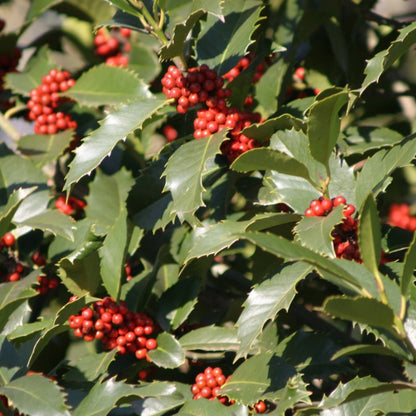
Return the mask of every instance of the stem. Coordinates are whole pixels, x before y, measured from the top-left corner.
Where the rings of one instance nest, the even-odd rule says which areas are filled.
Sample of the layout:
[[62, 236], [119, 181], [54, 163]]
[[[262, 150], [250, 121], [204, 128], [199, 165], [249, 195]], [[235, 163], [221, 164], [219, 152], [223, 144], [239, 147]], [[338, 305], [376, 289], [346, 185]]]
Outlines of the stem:
[[20, 138], [20, 133], [2, 113], [0, 113], [0, 128], [5, 131], [6, 134], [14, 141], [18, 141]]
[[11, 108], [4, 113], [4, 117], [7, 119], [8, 119], [15, 114], [19, 112], [27, 109], [27, 106], [25, 105], [19, 105], [21, 106], [16, 106]]
[[402, 320], [395, 316], [394, 324], [396, 331], [397, 334], [400, 338], [405, 344], [410, 352], [413, 358], [413, 362], [416, 362], [416, 352], [415, 348], [412, 343], [409, 339], [405, 330]]
[[406, 307], [407, 303], [406, 298], [405, 296], [401, 295], [401, 300], [400, 311], [398, 316], [401, 321], [403, 321], [405, 317], [406, 313]]
[[378, 271], [379, 270], [377, 270], [374, 276], [375, 276], [376, 282], [377, 287], [380, 294], [381, 301], [386, 304], [388, 305], [389, 303], [386, 294], [383, 281]]
[[159, 39], [162, 44], [165, 44], [169, 41], [163, 31], [159, 28], [159, 25], [155, 20], [142, 1], [139, 1], [136, 8], [138, 9], [143, 16], [146, 21], [148, 26], [149, 26], [149, 30], [153, 35]]

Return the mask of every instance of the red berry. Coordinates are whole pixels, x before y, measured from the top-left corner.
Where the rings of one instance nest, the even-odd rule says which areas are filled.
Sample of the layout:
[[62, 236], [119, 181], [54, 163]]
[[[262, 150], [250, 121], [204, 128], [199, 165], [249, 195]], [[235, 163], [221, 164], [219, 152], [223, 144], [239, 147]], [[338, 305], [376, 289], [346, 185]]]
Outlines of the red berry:
[[155, 339], [151, 338], [146, 341], [146, 347], [148, 350], [152, 350], [157, 348], [157, 341]]
[[10, 246], [14, 245], [15, 241], [15, 238], [13, 234], [11, 233], [6, 233], [2, 238], [3, 245]]

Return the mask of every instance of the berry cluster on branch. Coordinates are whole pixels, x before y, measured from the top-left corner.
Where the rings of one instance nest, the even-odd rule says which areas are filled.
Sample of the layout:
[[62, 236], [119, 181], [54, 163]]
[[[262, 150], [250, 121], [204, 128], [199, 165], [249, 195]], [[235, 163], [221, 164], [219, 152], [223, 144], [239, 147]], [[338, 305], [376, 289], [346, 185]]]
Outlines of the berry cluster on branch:
[[228, 106], [226, 99], [231, 96], [231, 92], [228, 88], [224, 88], [224, 78], [219, 76], [216, 71], [204, 64], [197, 68], [190, 68], [185, 76], [175, 65], [169, 66], [161, 81], [163, 91], [167, 98], [173, 99], [178, 113], [183, 114], [187, 113], [189, 108], [200, 104], [201, 108], [197, 111], [197, 115], [194, 121], [194, 139], [200, 139], [209, 136], [225, 128], [230, 128], [229, 136], [230, 140], [223, 143], [221, 150], [231, 163], [242, 153], [253, 148], [258, 147], [258, 143], [241, 133], [243, 129], [253, 123], [260, 122], [260, 114], [240, 111], [236, 108]]
[[51, 69], [48, 74], [43, 77], [41, 84], [30, 92], [30, 99], [27, 104], [29, 111], [29, 119], [35, 121], [34, 130], [35, 134], [55, 134], [60, 131], [71, 129], [76, 129], [77, 125], [76, 121], [72, 120], [71, 116], [61, 111], [56, 111], [59, 106], [69, 99], [60, 96], [59, 93], [65, 92], [75, 84], [75, 80], [70, 78], [70, 74], [66, 71], [59, 71], [56, 69]]
[[410, 206], [407, 204], [391, 204], [388, 215], [388, 223], [389, 225], [397, 227], [413, 232], [416, 230], [416, 216], [412, 216], [410, 213]]
[[337, 197], [330, 199], [322, 197], [316, 200], [311, 201], [309, 208], [305, 212], [305, 216], [310, 217], [319, 217], [328, 215], [334, 207], [341, 205], [344, 206], [342, 223], [337, 225], [333, 230], [331, 234], [333, 238], [333, 242], [335, 253], [337, 257], [356, 261], [360, 263], [362, 262], [358, 246], [357, 227], [357, 220], [351, 216], [355, 213], [355, 208], [352, 204], [347, 204], [346, 199], [342, 196], [337, 196]]
[[119, 354], [134, 354], [137, 359], [148, 359], [148, 351], [157, 348], [157, 340], [152, 336], [156, 331], [156, 327], [152, 319], [144, 313], [134, 312], [130, 311], [123, 301], [116, 303], [112, 297], [106, 297], [94, 303], [92, 307], [84, 307], [78, 315], [71, 315], [69, 318], [69, 325], [74, 331], [75, 336], [82, 338], [86, 341], [90, 342], [96, 339], [102, 342], [104, 350], [110, 350], [116, 347]]
[[125, 54], [131, 51], [131, 44], [129, 40], [131, 34], [131, 30], [126, 28], [113, 28], [110, 32], [102, 27], [97, 32], [94, 39], [94, 54], [104, 59], [107, 65], [126, 67], [129, 61], [129, 57]]
[[60, 195], [55, 202], [55, 208], [57, 209], [66, 215], [71, 216], [76, 219], [79, 219], [83, 215], [85, 207], [86, 207], [86, 203], [80, 199], [73, 196], [68, 196], [68, 198], [64, 195]]
[[223, 373], [222, 369], [219, 367], [211, 368], [213, 367], [207, 367], [204, 371], [198, 374], [195, 378], [195, 383], [191, 387], [191, 391], [193, 394], [193, 399], [197, 399], [204, 398], [211, 400], [218, 399], [222, 404], [229, 405], [234, 403], [234, 401], [229, 401], [227, 397], [219, 395], [219, 391], [222, 385], [224, 385], [230, 376], [226, 377]]

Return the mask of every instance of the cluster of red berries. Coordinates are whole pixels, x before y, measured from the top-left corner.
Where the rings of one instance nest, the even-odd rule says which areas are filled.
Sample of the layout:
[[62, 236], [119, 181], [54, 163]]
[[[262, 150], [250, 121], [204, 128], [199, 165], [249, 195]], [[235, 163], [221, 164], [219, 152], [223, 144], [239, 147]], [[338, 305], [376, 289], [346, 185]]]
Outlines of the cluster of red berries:
[[307, 85], [305, 81], [305, 74], [306, 72], [304, 67], [300, 66], [294, 71], [293, 78], [293, 82], [291, 86], [287, 89], [286, 94], [286, 100], [289, 101], [302, 98], [318, 95], [321, 91], [321, 90], [317, 88], [312, 88]]
[[103, 299], [94, 303], [92, 307], [84, 307], [78, 315], [71, 315], [69, 318], [69, 325], [74, 331], [75, 336], [82, 338], [86, 341], [101, 340], [104, 350], [110, 350], [116, 347], [120, 354], [125, 354], [130, 353], [135, 355], [137, 359], [148, 359], [148, 350], [153, 350], [157, 348], [157, 341], [151, 335], [155, 333], [156, 329], [153, 320], [144, 313], [133, 312], [129, 310], [123, 301], [119, 303], [115, 302], [110, 296]]
[[67, 199], [65, 195], [60, 195], [55, 202], [55, 208], [67, 215], [72, 216], [77, 219], [83, 214], [85, 206], [86, 206], [85, 202], [75, 197], [71, 196]]
[[[57, 288], [59, 285], [59, 279], [54, 275], [47, 271], [47, 274], [38, 276], [37, 280], [39, 285], [36, 289], [38, 293], [42, 295], [46, 295], [50, 291]], [[32, 261], [36, 266], [41, 267], [45, 266], [46, 262], [46, 258], [41, 254], [39, 252], [35, 252], [31, 257]]]
[[244, 152], [258, 146], [257, 142], [242, 134], [241, 130], [254, 122], [260, 122], [260, 115], [256, 113], [242, 112], [237, 109], [227, 105], [226, 99], [230, 97], [231, 92], [228, 88], [224, 88], [224, 78], [218, 76], [216, 71], [204, 64], [197, 68], [191, 68], [185, 76], [176, 66], [170, 65], [161, 82], [163, 91], [168, 98], [175, 99], [175, 103], [178, 113], [186, 113], [190, 107], [201, 104], [202, 108], [197, 111], [197, 116], [194, 121], [194, 137], [199, 140], [225, 128], [230, 128], [229, 140], [222, 144], [221, 151], [231, 162]]
[[[236, 66], [235, 66], [222, 77], [226, 79], [230, 82], [232, 81], [240, 75], [240, 73], [247, 69], [253, 59], [254, 54], [251, 52], [239, 60]], [[268, 65], [270, 65], [270, 60], [272, 59], [267, 59], [256, 66], [252, 81], [254, 83], [258, 82], [263, 75]]]
[[392, 204], [390, 207], [388, 217], [388, 224], [392, 226], [399, 227], [406, 230], [413, 232], [416, 230], [416, 216], [410, 216], [410, 206], [407, 204]]
[[171, 99], [175, 99], [175, 103], [177, 112], [183, 114], [187, 112], [189, 107], [193, 107], [199, 103], [204, 103], [210, 107], [226, 108], [226, 104], [225, 99], [230, 97], [231, 92], [228, 88], [223, 88], [224, 83], [224, 79], [218, 76], [216, 71], [204, 64], [197, 68], [190, 68], [187, 75], [184, 76], [180, 70], [175, 66], [171, 64], [161, 81], [162, 89], [167, 98]]
[[217, 367], [213, 368], [208, 366], [203, 372], [198, 374], [195, 378], [195, 383], [191, 387], [191, 391], [193, 394], [193, 399], [205, 398], [213, 401], [216, 397], [221, 403], [228, 405], [235, 403], [232, 399], [230, 402], [227, 397], [219, 395], [219, 391], [222, 385], [224, 385], [230, 376], [226, 377], [223, 373], [221, 368]]
[[105, 29], [101, 28], [97, 32], [94, 39], [95, 54], [105, 59], [106, 64], [112, 66], [117, 66], [126, 67], [129, 61], [128, 56], [124, 54], [130, 52], [131, 46], [129, 39], [131, 34], [131, 30], [126, 28], [113, 28], [110, 33]]
[[66, 91], [75, 84], [75, 80], [70, 78], [70, 74], [66, 71], [59, 71], [56, 69], [51, 69], [48, 74], [43, 77], [41, 84], [30, 92], [30, 99], [27, 104], [29, 111], [29, 119], [35, 121], [34, 130], [36, 134], [55, 134], [60, 131], [77, 128], [77, 123], [71, 117], [71, 116], [60, 111], [56, 111], [57, 107], [69, 99], [60, 96], [59, 93]]
[[0, 282], [14, 282], [20, 279], [23, 275], [25, 271], [25, 268], [15, 256], [11, 250], [15, 243], [15, 236], [11, 233], [7, 233], [0, 239]]
[[312, 217], [317, 216], [319, 217], [328, 215], [334, 207], [341, 205], [345, 206], [343, 212], [344, 217], [341, 224], [337, 225], [332, 232], [333, 242], [335, 253], [337, 257], [356, 261], [360, 263], [362, 262], [359, 250], [357, 238], [357, 220], [351, 216], [355, 213], [355, 206], [346, 203], [346, 199], [342, 196], [338, 196], [331, 199], [320, 197], [319, 199], [311, 201], [309, 208], [305, 212], [305, 216]]

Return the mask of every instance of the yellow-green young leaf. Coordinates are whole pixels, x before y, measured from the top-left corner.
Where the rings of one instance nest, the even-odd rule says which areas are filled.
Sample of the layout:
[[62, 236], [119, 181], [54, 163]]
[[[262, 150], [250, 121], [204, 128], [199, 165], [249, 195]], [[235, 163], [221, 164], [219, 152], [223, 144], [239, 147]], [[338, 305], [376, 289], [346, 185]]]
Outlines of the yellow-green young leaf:
[[403, 55], [408, 52], [409, 48], [413, 46], [416, 41], [416, 22], [413, 22], [401, 30], [400, 31], [399, 35], [395, 41], [390, 44], [388, 48], [379, 52], [371, 59], [367, 63], [365, 71], [366, 76], [361, 86], [360, 93], [362, 94], [367, 87], [373, 83], [378, 81], [382, 74], [396, 62]]
[[240, 342], [237, 336], [237, 330], [234, 328], [210, 326], [206, 327], [200, 328], [191, 331], [182, 336], [179, 341], [183, 349], [190, 350], [215, 351], [234, 351], [239, 347]]
[[247, 47], [252, 43], [252, 35], [261, 19], [260, 15], [262, 8], [262, 2], [257, 0], [227, 0], [224, 4], [224, 21], [220, 21], [214, 16], [208, 15], [206, 21], [202, 25], [201, 32], [196, 44], [197, 60], [199, 64], [206, 64], [211, 68], [216, 69], [219, 74], [222, 75], [234, 67], [247, 51]]
[[159, 99], [145, 99], [134, 101], [121, 107], [108, 115], [101, 123], [100, 127], [85, 138], [80, 146], [76, 149], [74, 158], [70, 165], [70, 168], [66, 178], [64, 189], [69, 190], [72, 184], [78, 181], [84, 176], [91, 173], [113, 149], [120, 140], [124, 140], [127, 135], [133, 131], [142, 127], [143, 123], [159, 110], [167, 104], [167, 101]]
[[128, 69], [101, 64], [90, 69], [82, 74], [73, 87], [68, 90], [65, 94], [81, 104], [89, 106], [112, 105], [118, 105], [132, 101], [143, 100], [152, 98], [152, 95], [147, 86], [136, 74]]
[[299, 221], [294, 230], [297, 240], [304, 246], [312, 250], [331, 257], [334, 257], [333, 241], [331, 233], [335, 226], [341, 222], [343, 217], [343, 207], [339, 206], [334, 209], [329, 215], [321, 217], [304, 217]]
[[401, 292], [404, 296], [407, 294], [411, 285], [415, 279], [414, 275], [414, 271], [416, 267], [416, 233], [414, 233], [412, 241], [405, 255], [403, 271], [401, 276], [400, 283]]
[[88, 294], [86, 294], [68, 303], [61, 307], [57, 313], [53, 323], [56, 324], [65, 324], [68, 320], [71, 315], [78, 314], [80, 310], [94, 302], [101, 299], [93, 297]]
[[238, 328], [238, 337], [241, 342], [240, 347], [236, 356], [236, 360], [241, 357], [247, 356], [255, 340], [261, 333], [266, 322], [274, 319], [279, 311], [283, 309], [288, 310], [289, 307], [296, 294], [296, 286], [298, 282], [306, 277], [313, 269], [310, 265], [302, 262], [297, 262], [284, 266], [280, 271], [253, 288], [244, 304], [244, 309], [237, 321], [236, 325]]
[[339, 112], [343, 106], [347, 103], [348, 95], [346, 91], [334, 88], [331, 95], [326, 94], [318, 97], [314, 104], [310, 108], [308, 116], [308, 124], [307, 133], [309, 140], [309, 145], [312, 156], [324, 165], [328, 167], [328, 161], [331, 154], [338, 139], [340, 128], [340, 123]]
[[325, 312], [332, 316], [342, 319], [365, 324], [371, 326], [384, 328], [388, 330], [392, 330], [394, 322], [394, 312], [389, 306], [373, 298], [333, 296], [327, 298], [323, 304], [323, 308]]
[[176, 338], [172, 335], [166, 332], [163, 332], [157, 336], [157, 349], [149, 351], [148, 355], [150, 359], [156, 366], [164, 368], [169, 368], [171, 369], [176, 368], [183, 364], [185, 360], [185, 355], [180, 344]]
[[14, 379], [5, 386], [0, 388], [0, 393], [10, 399], [14, 406], [20, 413], [35, 416], [53, 415], [56, 416], [70, 416], [69, 408], [65, 403], [65, 396], [63, 392], [56, 382], [45, 376], [34, 374]]
[[378, 273], [381, 253], [381, 235], [380, 224], [376, 204], [372, 195], [373, 194], [369, 194], [361, 210], [358, 225], [358, 240], [361, 258], [368, 269], [375, 274]]
[[183, 145], [169, 158], [163, 175], [166, 179], [165, 190], [170, 191], [173, 199], [173, 210], [182, 222], [189, 213], [192, 216], [199, 207], [204, 206], [202, 195], [205, 190], [203, 186], [203, 177], [213, 168], [206, 163], [220, 152], [220, 146], [227, 134], [227, 130], [223, 130], [206, 138], [190, 141]]
[[8, 73], [6, 77], [6, 86], [15, 92], [26, 95], [29, 95], [31, 90], [37, 88], [40, 84], [42, 80], [42, 77], [48, 73], [50, 69], [56, 67], [56, 63], [52, 61], [49, 50], [47, 46], [43, 46], [29, 61], [26, 66], [24, 71], [19, 73]]

